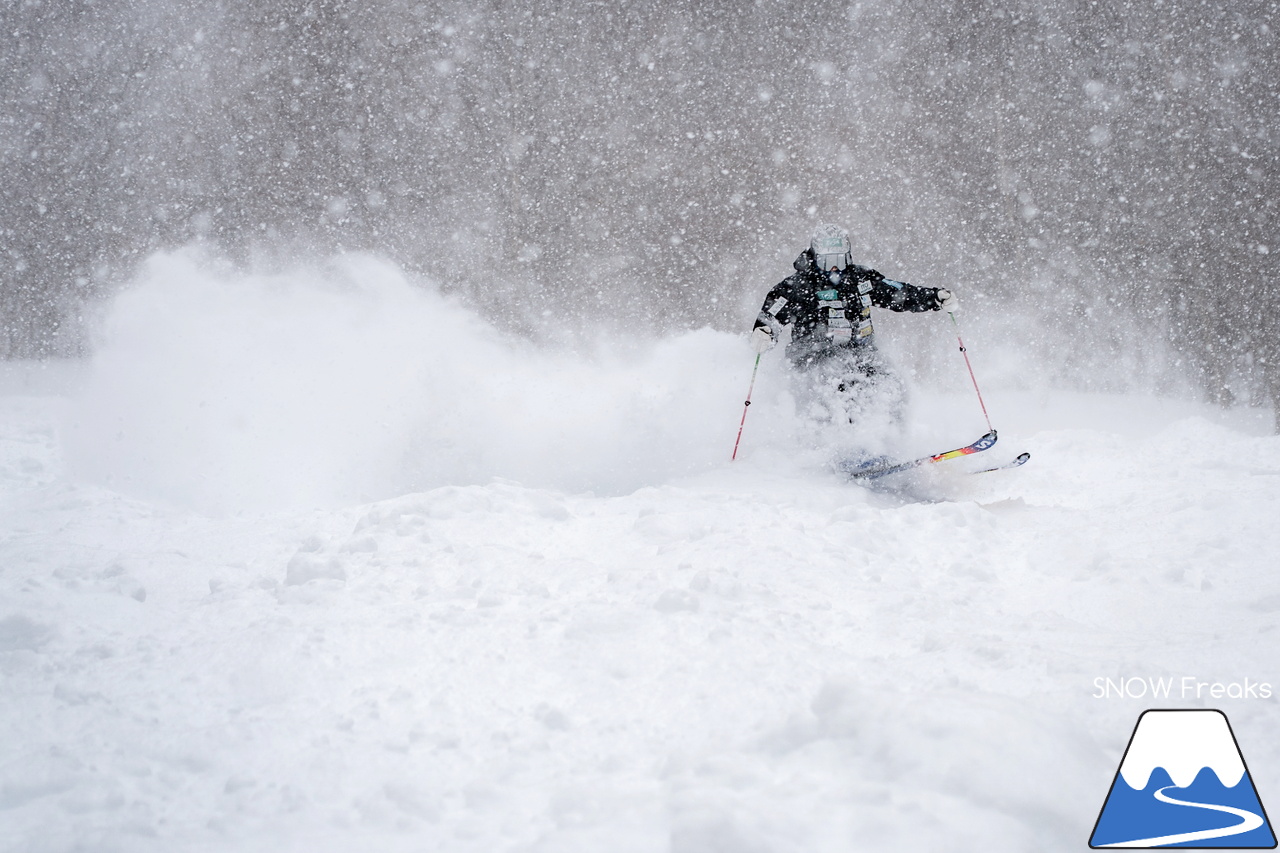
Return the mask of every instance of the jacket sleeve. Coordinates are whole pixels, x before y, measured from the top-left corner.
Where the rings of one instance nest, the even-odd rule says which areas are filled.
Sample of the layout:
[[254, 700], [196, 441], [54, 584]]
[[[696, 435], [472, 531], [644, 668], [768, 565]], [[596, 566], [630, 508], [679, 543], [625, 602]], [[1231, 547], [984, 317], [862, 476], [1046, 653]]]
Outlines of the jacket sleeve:
[[793, 320], [796, 307], [790, 279], [786, 279], [771, 289], [765, 299], [752, 329], [766, 327], [776, 336], [784, 326], [789, 325]]
[[879, 307], [899, 312], [925, 312], [939, 309], [938, 289], [916, 286], [906, 283], [888, 279], [876, 271], [870, 271], [872, 286], [871, 296], [873, 303]]

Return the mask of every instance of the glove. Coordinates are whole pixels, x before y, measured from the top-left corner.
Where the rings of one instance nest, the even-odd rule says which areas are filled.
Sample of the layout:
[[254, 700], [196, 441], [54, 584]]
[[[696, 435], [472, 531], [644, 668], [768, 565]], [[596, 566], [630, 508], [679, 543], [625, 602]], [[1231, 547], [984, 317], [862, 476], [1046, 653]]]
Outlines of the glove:
[[754, 329], [750, 336], [750, 343], [753, 349], [758, 353], [763, 353], [771, 349], [776, 344], [771, 330], [768, 327], [762, 326]]
[[944, 311], [951, 313], [958, 311], [958, 299], [948, 290], [944, 288], [938, 288], [934, 297], [937, 299], [937, 310]]

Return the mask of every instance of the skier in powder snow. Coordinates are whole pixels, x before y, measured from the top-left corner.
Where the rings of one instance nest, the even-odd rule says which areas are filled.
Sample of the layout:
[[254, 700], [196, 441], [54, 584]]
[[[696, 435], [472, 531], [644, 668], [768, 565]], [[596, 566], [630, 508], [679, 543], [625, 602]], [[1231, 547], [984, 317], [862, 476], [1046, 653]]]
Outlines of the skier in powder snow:
[[947, 289], [920, 287], [888, 279], [878, 271], [852, 263], [848, 231], [828, 223], [815, 229], [809, 247], [794, 260], [795, 273], [776, 285], [767, 295], [750, 336], [753, 348], [761, 354], [773, 347], [784, 327], [791, 326], [791, 339], [786, 352], [796, 378], [799, 402], [821, 421], [834, 424], [857, 422], [868, 409], [878, 407], [892, 420], [899, 418], [906, 391], [874, 346], [871, 306], [902, 312], [956, 311], [957, 299]]

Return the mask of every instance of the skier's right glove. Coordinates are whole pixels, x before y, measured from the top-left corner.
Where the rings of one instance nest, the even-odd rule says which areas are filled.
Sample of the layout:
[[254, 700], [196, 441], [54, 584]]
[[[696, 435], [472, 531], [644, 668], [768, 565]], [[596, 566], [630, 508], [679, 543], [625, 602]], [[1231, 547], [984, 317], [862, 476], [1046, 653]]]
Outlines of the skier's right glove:
[[765, 326], [755, 327], [750, 337], [750, 342], [753, 349], [758, 353], [763, 353], [771, 349], [776, 344], [771, 330]]
[[936, 292], [935, 297], [937, 301], [937, 305], [936, 310], [954, 313], [958, 310], [959, 305], [958, 300], [953, 293], [944, 288], [939, 288]]

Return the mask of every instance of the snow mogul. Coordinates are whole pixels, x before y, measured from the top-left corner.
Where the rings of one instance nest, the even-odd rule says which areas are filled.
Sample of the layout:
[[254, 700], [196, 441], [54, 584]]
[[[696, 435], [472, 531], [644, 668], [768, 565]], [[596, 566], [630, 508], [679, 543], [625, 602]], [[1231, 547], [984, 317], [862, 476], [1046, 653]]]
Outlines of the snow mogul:
[[878, 417], [888, 424], [898, 423], [905, 400], [905, 387], [875, 347], [871, 310], [873, 306], [899, 312], [956, 311], [958, 301], [948, 289], [920, 287], [886, 278], [881, 272], [852, 263], [849, 233], [839, 225], [823, 224], [813, 232], [809, 247], [794, 260], [795, 272], [768, 292], [749, 339], [758, 354], [772, 349], [785, 327], [790, 326], [791, 336], [785, 353], [791, 363], [797, 404], [815, 423], [833, 425], [856, 423], [871, 427]]

